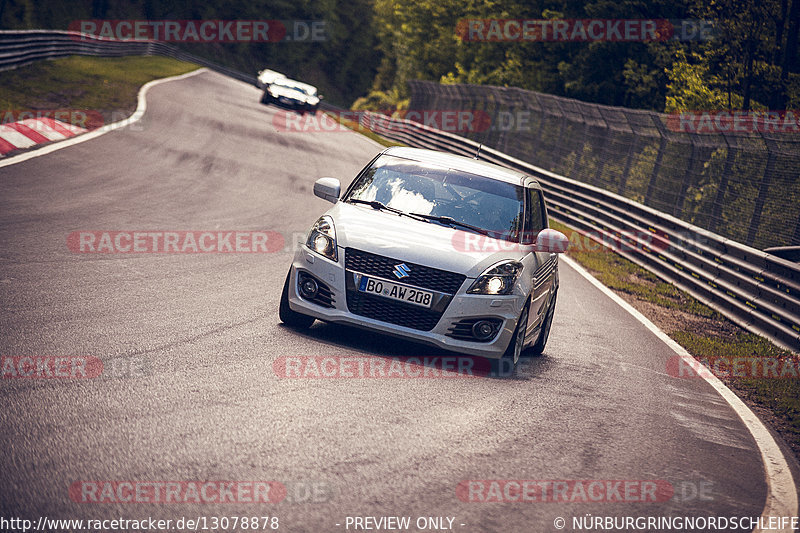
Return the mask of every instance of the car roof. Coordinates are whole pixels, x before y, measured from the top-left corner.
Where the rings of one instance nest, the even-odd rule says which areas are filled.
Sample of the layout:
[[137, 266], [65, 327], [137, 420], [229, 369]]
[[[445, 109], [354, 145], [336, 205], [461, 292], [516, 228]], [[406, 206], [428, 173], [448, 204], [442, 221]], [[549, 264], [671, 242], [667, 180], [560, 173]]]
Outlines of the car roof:
[[518, 185], [524, 184], [529, 187], [540, 188], [538, 183], [526, 174], [487, 162], [466, 157], [432, 150], [403, 147], [392, 147], [384, 150], [384, 154], [425, 163], [430, 163], [452, 169], [483, 176]]

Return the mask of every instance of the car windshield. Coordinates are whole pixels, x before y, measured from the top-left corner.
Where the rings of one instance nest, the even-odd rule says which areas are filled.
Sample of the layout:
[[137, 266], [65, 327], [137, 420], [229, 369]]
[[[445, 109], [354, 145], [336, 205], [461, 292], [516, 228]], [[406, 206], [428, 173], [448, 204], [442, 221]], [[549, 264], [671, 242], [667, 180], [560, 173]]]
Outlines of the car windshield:
[[[377, 202], [391, 208], [405, 212], [444, 218], [434, 221], [462, 229], [466, 225], [482, 229], [494, 237], [513, 242], [518, 242], [524, 204], [524, 187], [478, 175], [392, 156], [383, 155], [352, 184], [345, 201]], [[456, 224], [448, 223], [446, 218], [451, 218]]]

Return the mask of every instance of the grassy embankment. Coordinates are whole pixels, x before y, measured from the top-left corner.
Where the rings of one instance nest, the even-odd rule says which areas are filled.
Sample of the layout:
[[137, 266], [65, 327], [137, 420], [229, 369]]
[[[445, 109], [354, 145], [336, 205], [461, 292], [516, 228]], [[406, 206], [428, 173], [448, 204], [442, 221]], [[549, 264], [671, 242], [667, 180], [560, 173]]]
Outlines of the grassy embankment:
[[197, 69], [198, 65], [158, 56], [136, 56], [116, 58], [106, 58], [83, 56], [72, 56], [52, 60], [40, 61], [12, 70], [0, 72], [0, 111], [47, 111], [66, 110], [89, 111], [89, 119], [86, 125], [90, 127], [100, 126], [99, 120], [106, 124], [126, 118], [136, 109], [138, 92], [141, 86], [151, 80], [182, 74]]

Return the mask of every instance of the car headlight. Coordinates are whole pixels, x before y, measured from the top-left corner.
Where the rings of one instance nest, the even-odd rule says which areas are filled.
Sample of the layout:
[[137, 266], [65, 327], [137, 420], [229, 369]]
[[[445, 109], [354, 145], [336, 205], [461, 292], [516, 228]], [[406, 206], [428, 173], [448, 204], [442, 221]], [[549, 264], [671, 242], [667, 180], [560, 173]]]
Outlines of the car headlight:
[[327, 215], [320, 217], [311, 229], [306, 240], [306, 245], [315, 252], [337, 263], [338, 259], [336, 236], [332, 218]]
[[503, 295], [510, 294], [513, 290], [516, 280], [524, 268], [521, 262], [515, 261], [507, 261], [492, 266], [485, 270], [475, 281], [468, 290], [467, 293], [474, 294], [497, 295]]

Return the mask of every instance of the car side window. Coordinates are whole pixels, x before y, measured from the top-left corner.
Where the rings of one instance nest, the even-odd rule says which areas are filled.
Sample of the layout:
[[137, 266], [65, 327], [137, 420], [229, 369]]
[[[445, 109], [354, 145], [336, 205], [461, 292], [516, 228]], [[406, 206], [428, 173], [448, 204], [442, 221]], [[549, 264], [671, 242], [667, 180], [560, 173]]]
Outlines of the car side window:
[[527, 212], [525, 228], [525, 242], [534, 242], [539, 232], [546, 227], [544, 215], [545, 213], [543, 197], [541, 191], [536, 189], [527, 189]]

